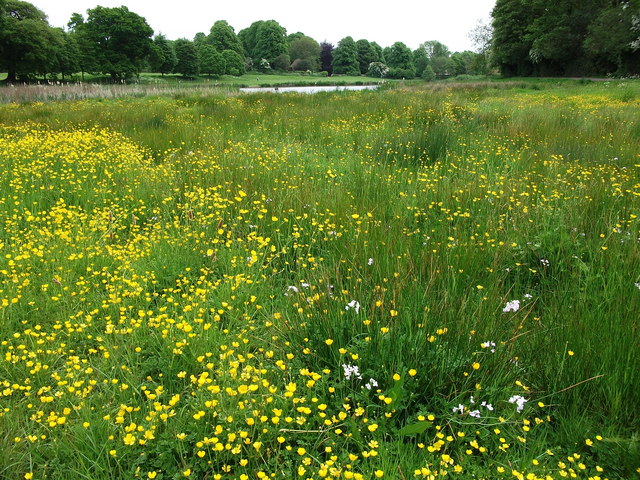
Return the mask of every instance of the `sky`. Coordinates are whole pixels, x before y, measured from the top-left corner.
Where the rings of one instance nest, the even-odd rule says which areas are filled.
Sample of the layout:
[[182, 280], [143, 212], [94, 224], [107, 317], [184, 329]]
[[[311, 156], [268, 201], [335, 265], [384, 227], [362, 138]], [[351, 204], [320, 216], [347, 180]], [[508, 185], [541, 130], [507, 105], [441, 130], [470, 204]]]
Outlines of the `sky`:
[[414, 49], [427, 40], [437, 40], [445, 44], [452, 51], [472, 50], [473, 46], [467, 35], [481, 19], [487, 23], [496, 0], [372, 0], [367, 2], [350, 0], [321, 0], [317, 2], [309, 2], [289, 0], [278, 1], [252, 0], [199, 1], [195, 0], [166, 1], [152, 0], [28, 0], [47, 14], [50, 24], [55, 27], [65, 27], [73, 12], [85, 15], [87, 10], [98, 5], [105, 7], [118, 7], [124, 4], [132, 11], [145, 18], [156, 34], [162, 33], [169, 39], [187, 38], [192, 40], [197, 32], [207, 33], [216, 20], [226, 20], [238, 32], [258, 20], [276, 19], [289, 33], [302, 32], [320, 42], [325, 40], [337, 45], [338, 40], [351, 35], [355, 40], [364, 39], [375, 41], [383, 47], [389, 46], [399, 40]]

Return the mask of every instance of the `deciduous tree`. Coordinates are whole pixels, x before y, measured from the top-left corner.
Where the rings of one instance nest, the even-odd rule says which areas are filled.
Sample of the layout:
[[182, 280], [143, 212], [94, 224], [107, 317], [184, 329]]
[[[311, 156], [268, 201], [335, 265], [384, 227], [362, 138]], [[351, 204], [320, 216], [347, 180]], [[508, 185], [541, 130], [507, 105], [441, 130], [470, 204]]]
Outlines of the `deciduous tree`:
[[206, 44], [197, 49], [199, 64], [199, 72], [210, 76], [212, 75], [219, 76], [225, 74], [225, 61], [222, 54], [218, 52], [213, 45]]
[[380, 56], [375, 48], [371, 44], [367, 39], [361, 39], [356, 42], [357, 53], [357, 57], [359, 68], [361, 74], [365, 74], [369, 69], [369, 65], [373, 62], [380, 62], [381, 60]]
[[0, 68], [8, 73], [7, 82], [14, 83], [19, 75], [26, 76], [38, 73], [48, 73], [55, 49], [59, 44], [58, 39], [49, 25], [45, 13], [29, 3], [16, 0], [9, 0], [0, 5], [0, 16], [2, 24], [0, 31]]
[[357, 57], [357, 47], [355, 42], [352, 37], [348, 36], [341, 40], [333, 52], [333, 74], [360, 75], [360, 68]]
[[221, 53], [226, 50], [231, 50], [237, 52], [239, 55], [244, 56], [244, 49], [240, 40], [231, 26], [224, 20], [219, 20], [214, 23], [206, 40], [207, 43], [212, 45], [217, 51]]
[[268, 20], [259, 24], [256, 33], [256, 43], [253, 51], [254, 55], [254, 60], [266, 59], [271, 65], [279, 57], [284, 54], [288, 56], [288, 47], [286, 31], [279, 23], [274, 20]]
[[314, 71], [318, 71], [320, 64], [320, 45], [313, 38], [303, 35], [303, 36], [296, 38], [290, 43], [289, 50], [289, 56], [292, 61], [292, 70], [303, 71], [309, 70]]
[[114, 79], [124, 78], [139, 74], [144, 60], [151, 49], [153, 30], [147, 23], [145, 19], [124, 6], [114, 8], [98, 7], [87, 10], [87, 21], [79, 23], [83, 36], [95, 58], [95, 67], [102, 73], [109, 74]]
[[174, 47], [177, 59], [177, 63], [173, 72], [182, 74], [183, 76], [190, 77], [197, 75], [198, 71], [198, 57], [196, 48], [193, 42], [186, 39], [179, 39], [174, 42]]
[[168, 41], [164, 35], [160, 34], [155, 36], [149, 56], [149, 63], [151, 68], [154, 72], [158, 72], [163, 75], [172, 72], [177, 63], [177, 58], [172, 43]]

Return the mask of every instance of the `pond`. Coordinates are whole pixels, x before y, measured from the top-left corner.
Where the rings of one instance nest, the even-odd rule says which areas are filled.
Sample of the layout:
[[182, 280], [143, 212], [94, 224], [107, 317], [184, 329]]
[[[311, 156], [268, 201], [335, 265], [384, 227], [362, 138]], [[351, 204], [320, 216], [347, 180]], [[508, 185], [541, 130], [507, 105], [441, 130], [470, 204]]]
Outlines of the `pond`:
[[267, 93], [288, 93], [292, 92], [299, 93], [314, 93], [334, 91], [351, 91], [370, 90], [377, 89], [380, 85], [354, 85], [346, 86], [324, 85], [310, 85], [308, 86], [274, 87], [252, 87], [240, 88], [240, 91], [246, 93], [258, 93], [262, 92]]

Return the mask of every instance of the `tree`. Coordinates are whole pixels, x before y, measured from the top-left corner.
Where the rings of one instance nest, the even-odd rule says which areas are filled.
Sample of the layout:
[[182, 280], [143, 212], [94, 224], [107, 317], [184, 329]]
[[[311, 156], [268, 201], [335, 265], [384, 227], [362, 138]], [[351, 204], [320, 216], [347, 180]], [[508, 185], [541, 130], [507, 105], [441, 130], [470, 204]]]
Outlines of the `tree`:
[[151, 48], [153, 31], [144, 18], [131, 11], [126, 7], [108, 8], [99, 6], [87, 11], [87, 21], [83, 21], [81, 16], [74, 15], [76, 25], [80, 27], [83, 39], [94, 58], [94, 67], [99, 72], [111, 75], [113, 80], [138, 75], [142, 67], [143, 62]]
[[389, 72], [389, 68], [383, 63], [379, 62], [371, 62], [367, 72], [367, 76], [377, 78], [382, 78], [387, 77]]
[[287, 71], [289, 68], [291, 63], [289, 55], [287, 53], [283, 53], [278, 56], [270, 63], [273, 69], [280, 71]]
[[249, 57], [255, 60], [257, 59], [256, 63], [258, 63], [260, 59], [259, 60], [255, 54], [255, 49], [257, 41], [257, 34], [259, 27], [265, 22], [261, 20], [253, 23], [248, 27], [238, 32], [238, 37], [241, 42], [243, 46], [245, 56]]
[[333, 74], [360, 75], [360, 68], [357, 57], [357, 47], [355, 42], [352, 37], [348, 36], [341, 40], [333, 52]]
[[432, 40], [425, 42], [421, 45], [424, 49], [427, 55], [430, 59], [443, 56], [448, 58], [451, 54], [451, 53], [447, 46], [436, 40]]
[[194, 37], [193, 42], [197, 49], [206, 44], [207, 44], [207, 35], [204, 34], [206, 33], [201, 32], [197, 32]]
[[374, 47], [370, 43], [367, 39], [361, 39], [356, 42], [357, 54], [357, 58], [359, 66], [360, 73], [363, 74], [367, 73], [369, 66], [372, 62], [380, 62], [380, 57]]
[[[447, 46], [438, 41], [433, 40], [425, 42], [421, 45], [429, 59], [429, 64], [431, 71], [427, 72], [427, 77], [432, 73], [437, 76], [447, 76], [455, 73], [455, 65], [450, 57], [451, 53]], [[423, 70], [423, 79], [425, 74]]]
[[304, 33], [300, 32], [296, 32], [287, 35], [287, 41], [289, 45], [290, 46], [293, 41], [306, 36]]
[[480, 74], [485, 74], [489, 72], [493, 33], [493, 26], [489, 23], [482, 21], [478, 21], [475, 27], [469, 32], [468, 37], [474, 45], [475, 51], [478, 55], [475, 60], [475, 64], [474, 69]]
[[172, 72], [177, 63], [177, 59], [176, 54], [172, 45], [166, 38], [164, 35], [160, 34], [155, 36], [149, 56], [149, 63], [152, 71], [161, 73], [163, 75]]
[[426, 67], [429, 63], [429, 57], [427, 56], [426, 49], [422, 46], [421, 46], [412, 52], [413, 57], [413, 61], [416, 71], [416, 76], [421, 77]]
[[198, 74], [198, 57], [196, 48], [194, 43], [186, 39], [179, 39], [174, 42], [174, 47], [177, 59], [177, 63], [174, 69], [174, 73], [179, 73], [186, 77], [192, 77]]
[[529, 57], [532, 44], [531, 38], [528, 34], [527, 28], [535, 13], [529, 1], [523, 0], [497, 0], [492, 12], [493, 24], [493, 56], [495, 62], [505, 76], [522, 75], [530, 75], [533, 71], [533, 65]]
[[224, 50], [221, 55], [223, 61], [225, 65], [225, 73], [229, 75], [238, 76], [244, 74], [244, 59], [242, 55], [237, 52], [233, 50]]
[[54, 33], [57, 38], [56, 44], [58, 45], [54, 53], [54, 56], [52, 60], [51, 71], [53, 73], [60, 73], [64, 82], [66, 76], [72, 75], [80, 70], [79, 62], [80, 52], [74, 37], [61, 29], [54, 29]]
[[244, 56], [244, 49], [240, 40], [231, 26], [224, 20], [220, 20], [215, 22], [211, 28], [210, 33], [207, 37], [206, 42], [214, 47], [220, 53], [226, 50], [231, 50], [237, 52], [239, 55]]
[[286, 34], [286, 30], [274, 20], [268, 20], [261, 23], [258, 27], [256, 33], [256, 42], [253, 52], [254, 56], [254, 60], [259, 61], [264, 58], [273, 66], [275, 59], [284, 55], [288, 55], [288, 46]]
[[396, 42], [390, 47], [384, 50], [384, 54], [387, 66], [389, 67], [389, 77], [394, 78], [406, 78], [410, 79], [415, 77], [416, 71], [413, 61], [413, 55], [410, 49], [402, 42]]
[[210, 76], [212, 75], [217, 76], [223, 75], [225, 72], [225, 61], [222, 54], [217, 51], [213, 45], [206, 44], [197, 49], [199, 64], [199, 71]]
[[333, 53], [334, 45], [325, 41], [320, 44], [321, 51], [320, 52], [320, 71], [327, 71], [328, 75], [332, 75], [333, 71]]
[[292, 61], [292, 69], [295, 71], [304, 71], [308, 70], [313, 71], [318, 71], [320, 64], [320, 53], [321, 49], [319, 44], [312, 38], [304, 35], [294, 39], [289, 46], [289, 56]]
[[453, 66], [455, 75], [474, 74], [480, 73], [473, 69], [475, 67], [477, 54], [473, 52], [469, 51], [465, 51], [461, 52], [456, 52], [451, 55], [451, 59]]
[[73, 13], [67, 25], [69, 30], [70, 35], [78, 46], [79, 53], [78, 60], [79, 70], [82, 74], [82, 80], [84, 80], [84, 72], [98, 72], [97, 54], [93, 52], [98, 48], [90, 39], [86, 24], [82, 15]]
[[638, 54], [634, 52], [634, 41], [636, 37], [633, 20], [640, 12], [639, 2], [630, 2], [622, 1], [612, 5], [610, 4], [600, 10], [599, 14], [589, 26], [584, 45], [587, 54], [595, 64], [597, 69], [604, 74], [614, 72], [619, 74], [640, 73], [640, 59]]
[[374, 50], [376, 55], [380, 62], [384, 63], [385, 61], [382, 48], [378, 43], [374, 42], [370, 42], [370, 47]]
[[45, 14], [30, 3], [16, 0], [9, 0], [1, 4], [0, 16], [2, 23], [2, 28], [0, 32], [0, 68], [8, 73], [7, 82], [14, 83], [19, 75], [26, 76], [38, 73], [45, 73], [49, 71], [56, 47], [60, 46], [59, 39], [49, 25]]

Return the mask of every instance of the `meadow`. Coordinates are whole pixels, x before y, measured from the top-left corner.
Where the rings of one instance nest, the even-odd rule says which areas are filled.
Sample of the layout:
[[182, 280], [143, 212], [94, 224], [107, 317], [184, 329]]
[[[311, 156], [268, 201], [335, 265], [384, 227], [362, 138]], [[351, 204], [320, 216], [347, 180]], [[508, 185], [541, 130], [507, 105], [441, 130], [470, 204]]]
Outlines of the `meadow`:
[[629, 80], [608, 82], [423, 84], [376, 91], [277, 95], [179, 91], [173, 95], [0, 105], [0, 478], [15, 479], [294, 479], [437, 479], [611, 479], [640, 477], [640, 335], [640, 82]]

